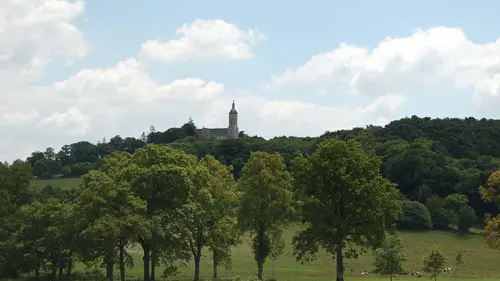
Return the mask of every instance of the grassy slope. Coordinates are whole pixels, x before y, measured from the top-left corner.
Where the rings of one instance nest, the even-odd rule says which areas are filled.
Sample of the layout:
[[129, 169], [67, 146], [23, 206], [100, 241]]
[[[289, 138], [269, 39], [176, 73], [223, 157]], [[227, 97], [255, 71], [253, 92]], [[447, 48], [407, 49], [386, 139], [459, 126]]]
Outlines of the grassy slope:
[[[482, 278], [500, 276], [500, 252], [489, 249], [480, 235], [471, 235], [467, 237], [459, 237], [452, 233], [436, 232], [418, 233], [400, 232], [401, 239], [405, 246], [405, 250], [409, 260], [405, 267], [411, 270], [417, 270], [421, 268], [422, 258], [427, 247], [434, 243], [439, 244], [448, 256], [448, 266], [455, 269], [454, 258], [459, 248], [466, 252], [465, 259], [466, 264], [460, 269], [460, 276]], [[301, 265], [297, 263], [292, 255], [291, 241], [294, 230], [290, 229], [285, 234], [287, 246], [284, 255], [279, 258], [275, 265], [275, 275], [278, 280], [335, 280], [335, 264], [326, 253], [320, 253], [317, 260], [311, 264]], [[239, 276], [245, 279], [254, 276], [256, 272], [256, 266], [250, 246], [250, 240], [246, 239], [245, 243], [235, 248], [233, 252], [233, 266], [232, 270], [221, 269], [221, 277]], [[360, 272], [366, 270], [371, 270], [373, 261], [370, 253], [354, 261], [347, 261], [346, 268], [352, 272], [347, 280], [363, 280], [367, 278], [359, 276]], [[127, 273], [131, 276], [141, 276], [142, 272], [141, 263], [140, 248], [136, 247], [130, 251], [134, 256], [136, 266]], [[202, 279], [210, 279], [212, 271], [209, 253], [203, 257], [201, 272]], [[181, 269], [180, 280], [191, 280], [193, 272], [192, 264]], [[268, 261], [265, 266], [265, 275], [271, 276], [272, 264]], [[398, 278], [398, 280], [405, 280], [408, 278]]]
[[31, 186], [35, 187], [44, 187], [44, 186], [49, 184], [53, 186], [58, 186], [63, 189], [72, 189], [77, 188], [81, 181], [81, 178], [61, 178], [57, 179], [40, 179], [32, 180], [31, 182]]
[[[460, 249], [465, 251], [465, 262], [460, 271], [460, 276], [475, 277], [500, 277], [500, 252], [488, 248], [481, 235], [471, 235], [467, 237], [460, 237], [452, 233], [432, 231], [426, 233], [400, 232], [400, 236], [405, 247], [405, 251], [408, 257], [406, 268], [411, 271], [417, 270], [421, 267], [423, 255], [427, 247], [435, 243], [439, 245], [448, 256], [448, 267], [456, 268], [454, 261], [456, 253]], [[283, 280], [335, 280], [335, 264], [326, 253], [318, 253], [318, 259], [311, 264], [301, 265], [294, 260], [291, 244], [294, 228], [285, 232], [285, 239], [287, 246], [284, 253], [275, 264], [275, 274], [278, 279]], [[250, 246], [250, 239], [246, 239], [244, 243], [233, 250], [233, 267], [229, 270], [221, 268], [220, 273], [222, 277], [239, 276], [246, 279], [255, 275], [256, 271], [256, 266]], [[363, 280], [367, 277], [354, 276], [365, 270], [371, 270], [373, 262], [372, 255], [368, 253], [357, 260], [346, 262], [346, 271], [354, 275], [347, 280]], [[57, 185], [63, 188], [74, 188], [78, 186], [80, 179], [56, 179], [52, 180], [34, 180], [32, 184], [41, 185], [50, 184]], [[140, 247], [136, 247], [130, 251], [134, 258], [136, 266], [128, 271], [128, 275], [138, 277], [142, 275]], [[211, 279], [212, 269], [209, 255], [207, 252], [203, 258], [201, 272], [202, 279]], [[193, 269], [192, 264], [182, 269], [179, 279], [188, 280], [192, 279]], [[265, 275], [270, 276], [272, 264], [268, 261], [265, 266]], [[405, 280], [401, 277], [396, 280]]]

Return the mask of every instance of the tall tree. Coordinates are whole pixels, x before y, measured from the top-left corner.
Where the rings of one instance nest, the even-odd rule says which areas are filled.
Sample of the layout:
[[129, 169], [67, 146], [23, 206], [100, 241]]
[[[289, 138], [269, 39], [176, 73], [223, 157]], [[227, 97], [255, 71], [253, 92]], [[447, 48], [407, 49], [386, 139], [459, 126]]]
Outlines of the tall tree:
[[[321, 247], [336, 258], [337, 276], [337, 281], [344, 281], [344, 266], [343, 258], [354, 258], [369, 248], [378, 248], [384, 240], [385, 232], [394, 230], [394, 222], [400, 211], [400, 205], [396, 199], [397, 193], [394, 185], [380, 175], [380, 159], [372, 152], [368, 153], [364, 151], [360, 143], [354, 140], [344, 141], [329, 139], [319, 144], [317, 149], [308, 159], [300, 155], [293, 161], [293, 170], [299, 196], [303, 197], [302, 214], [302, 221], [308, 226], [295, 236], [293, 241], [296, 255], [298, 260], [307, 261], [314, 259], [317, 251]], [[343, 252], [347, 246], [349, 251]]]
[[[500, 206], [500, 170], [492, 173], [489, 177], [485, 186], [481, 186], [480, 189], [481, 198], [486, 202], [490, 203], [494, 203]], [[494, 249], [500, 250], [500, 214], [495, 217], [488, 213], [485, 218], [486, 222], [485, 232], [484, 233], [486, 241], [489, 246]]]
[[[202, 251], [205, 246], [210, 245], [213, 250], [218, 251], [222, 250], [221, 245], [217, 240], [229, 241], [228, 237], [221, 237], [221, 233], [216, 231], [217, 225], [228, 221], [235, 218], [235, 207], [238, 202], [239, 198], [230, 168], [223, 165], [212, 156], [204, 156], [198, 163], [192, 174], [193, 185], [189, 194], [188, 203], [180, 207], [185, 219], [184, 226], [188, 233], [187, 237], [195, 266], [194, 281], [198, 281], [200, 276], [200, 264]], [[235, 233], [230, 231], [225, 235], [231, 235]]]
[[155, 269], [159, 264], [162, 253], [168, 253], [163, 257], [169, 260], [177, 258], [173, 253], [182, 253], [181, 248], [185, 247], [184, 236], [180, 232], [182, 228], [179, 219], [179, 210], [187, 202], [192, 185], [190, 172], [196, 167], [196, 158], [185, 153], [169, 147], [150, 144], [138, 149], [130, 159], [121, 164], [126, 179], [132, 186], [134, 193], [146, 202], [146, 210], [141, 213], [144, 222], [150, 225], [148, 231], [139, 235], [138, 241], [143, 250], [144, 281], [154, 280], [156, 276]]
[[243, 169], [239, 184], [244, 193], [241, 199], [238, 215], [240, 226], [242, 230], [251, 232], [253, 236], [253, 243], [252, 245], [258, 269], [257, 276], [259, 280], [263, 280], [263, 265], [270, 252], [269, 233], [274, 230], [281, 228], [283, 224], [290, 220], [294, 211], [292, 184], [292, 178], [290, 174], [286, 169], [283, 157], [279, 154], [271, 154], [263, 152], [253, 152]]
[[92, 245], [90, 253], [87, 247], [83, 248], [84, 257], [88, 257], [88, 260], [93, 261], [100, 258], [106, 266], [106, 273], [109, 280], [113, 280], [113, 269], [115, 264], [118, 263], [120, 271], [120, 280], [125, 281], [125, 262], [126, 256], [125, 247], [131, 243], [141, 232], [144, 227], [142, 218], [139, 213], [145, 209], [145, 202], [135, 195], [132, 190], [130, 184], [113, 175], [109, 175], [101, 171], [91, 171], [83, 177], [77, 202], [78, 206], [77, 211], [82, 214], [81, 223], [87, 226], [82, 229], [81, 236], [84, 245], [88, 243]]

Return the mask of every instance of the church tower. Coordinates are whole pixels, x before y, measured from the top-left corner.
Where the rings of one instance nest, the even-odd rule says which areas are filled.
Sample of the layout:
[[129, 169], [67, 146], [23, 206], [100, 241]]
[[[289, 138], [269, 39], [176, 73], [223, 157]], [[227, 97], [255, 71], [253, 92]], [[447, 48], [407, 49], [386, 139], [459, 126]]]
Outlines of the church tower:
[[229, 118], [228, 137], [230, 139], [237, 139], [239, 135], [238, 122], [238, 113], [235, 108], [235, 104], [233, 99], [232, 107], [229, 113]]

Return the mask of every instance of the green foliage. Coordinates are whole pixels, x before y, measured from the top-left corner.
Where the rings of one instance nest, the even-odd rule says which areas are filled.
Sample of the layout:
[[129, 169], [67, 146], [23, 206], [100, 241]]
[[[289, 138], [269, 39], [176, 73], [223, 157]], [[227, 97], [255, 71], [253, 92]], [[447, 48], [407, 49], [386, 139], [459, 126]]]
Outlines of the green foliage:
[[397, 224], [398, 229], [411, 230], [430, 230], [432, 227], [432, 223], [430, 214], [426, 207], [422, 203], [415, 201], [402, 201], [402, 215]]
[[435, 229], [448, 229], [450, 225], [454, 222], [454, 213], [447, 208], [446, 208], [444, 199], [436, 195], [433, 195], [427, 199], [426, 203], [426, 207], [430, 214], [434, 230]]
[[[310, 261], [314, 258], [320, 247], [337, 259], [337, 278], [343, 279], [343, 256], [354, 259], [368, 248], [375, 248], [381, 245], [385, 236], [385, 231], [393, 229], [393, 222], [399, 214], [400, 208], [396, 190], [391, 183], [380, 175], [380, 159], [373, 153], [366, 153], [360, 143], [352, 140], [346, 142], [330, 139], [319, 144], [316, 150], [308, 159], [300, 155], [293, 161], [293, 173], [296, 180], [296, 186], [297, 196], [303, 201], [302, 208], [302, 221], [307, 227], [296, 235], [293, 242], [297, 259], [303, 261]], [[349, 249], [344, 253], [344, 247]]]
[[271, 249], [269, 236], [270, 232], [275, 231], [280, 228], [289, 221], [293, 217], [294, 209], [292, 187], [292, 178], [290, 174], [286, 169], [283, 157], [279, 154], [270, 154], [263, 152], [253, 152], [243, 169], [242, 174], [238, 184], [244, 193], [241, 198], [240, 205], [238, 211], [238, 218], [239, 224], [242, 230], [251, 232], [253, 236], [253, 249], [258, 267], [257, 277], [260, 280], [264, 279], [262, 274], [264, 262], [270, 253]]
[[475, 211], [471, 207], [466, 205], [462, 207], [459, 211], [458, 218], [458, 232], [462, 234], [466, 234], [469, 233], [469, 229], [473, 224], [476, 221], [477, 217]]
[[395, 234], [390, 236], [386, 237], [381, 247], [374, 252], [374, 264], [375, 272], [385, 275], [389, 275], [392, 281], [392, 275], [396, 273], [397, 274], [403, 272], [403, 265], [407, 258], [403, 251], [403, 246], [399, 238]]
[[[314, 169], [310, 169], [314, 153], [325, 152], [324, 141], [333, 137], [348, 143], [355, 139], [362, 150], [375, 151], [379, 159], [369, 152], [353, 165], [349, 160], [339, 164], [335, 159], [351, 159], [340, 154], [328, 158], [333, 167], [348, 167], [357, 172], [376, 171], [397, 185], [394, 206], [402, 204], [405, 215], [398, 223], [399, 227], [409, 229], [428, 229], [431, 221], [434, 229], [444, 229], [456, 223], [460, 232], [467, 232], [476, 215], [482, 217], [486, 211], [498, 213], [499, 175], [494, 172], [500, 169], [500, 144], [496, 129], [500, 122], [493, 120], [420, 118], [414, 116], [392, 122], [384, 127], [371, 126], [328, 133], [318, 138], [278, 137], [268, 140], [241, 134], [237, 140], [219, 140], [198, 135], [192, 119], [181, 127], [159, 132], [153, 131], [138, 138], [117, 136], [94, 144], [86, 141], [65, 145], [57, 152], [52, 148], [35, 152], [26, 160], [0, 166], [0, 275], [16, 276], [30, 270], [49, 271], [53, 279], [55, 271], [69, 275], [76, 262], [102, 263], [105, 257], [113, 257], [119, 268], [134, 261], [126, 251], [119, 257], [123, 244], [139, 244], [144, 252], [143, 258], [144, 280], [155, 278], [155, 268], [162, 267], [169, 277], [200, 247], [211, 251], [215, 274], [219, 265], [232, 266], [231, 248], [242, 241], [241, 229], [254, 235], [256, 257], [262, 268], [263, 256], [273, 257], [274, 233], [280, 233], [285, 223], [302, 217], [306, 228], [319, 225], [309, 223], [323, 217], [329, 226], [327, 214], [333, 210], [325, 208], [316, 219], [307, 208], [321, 204], [310, 199], [328, 188], [319, 184], [308, 186], [308, 182], [334, 182], [341, 179], [344, 187], [357, 184], [363, 188], [365, 176], [350, 178], [345, 170], [332, 168], [318, 160]], [[357, 227], [357, 232], [347, 238], [343, 257], [357, 256], [379, 240], [379, 233], [376, 229], [367, 240], [361, 234], [372, 225], [368, 222], [365, 228]], [[490, 247], [499, 248], [498, 232], [499, 218], [488, 217], [485, 238]], [[39, 237], [39, 231], [60, 230], [59, 251], [42, 247], [52, 237]], [[247, 168], [251, 155], [260, 154], [270, 155], [281, 154], [278, 166], [272, 161], [254, 161], [253, 169]], [[303, 246], [309, 258], [322, 247], [320, 235]], [[265, 220], [266, 231], [260, 233], [252, 212], [243, 213], [244, 205]], [[350, 228], [341, 218], [333, 227], [324, 227], [317, 233], [338, 233], [340, 226]], [[80, 178], [60, 178], [87, 175], [93, 179], [78, 187]], [[391, 186], [389, 182], [378, 176], [374, 186]], [[320, 199], [334, 206], [342, 206], [326, 195]], [[233, 201], [217, 190], [226, 190], [238, 198]], [[431, 218], [427, 218], [424, 208], [411, 200], [425, 203]], [[65, 216], [66, 222], [49, 216], [60, 213]], [[144, 208], [133, 208], [135, 200], [143, 202]], [[296, 181], [285, 174], [293, 168]], [[307, 173], [300, 174], [300, 170], [313, 172], [315, 179]], [[84, 197], [82, 192], [88, 192], [94, 199]], [[242, 180], [235, 187], [233, 177]], [[369, 207], [361, 210], [373, 216]], [[295, 193], [289, 191], [293, 184], [297, 189]], [[296, 152], [303, 155], [295, 160]], [[31, 175], [36, 177], [29, 186]], [[478, 186], [482, 186], [480, 195], [477, 191]], [[362, 199], [355, 203], [366, 204]], [[334, 175], [325, 179], [322, 175]], [[354, 246], [360, 241], [361, 247]]]
[[424, 272], [431, 274], [431, 278], [437, 279], [437, 275], [443, 270], [445, 265], [446, 265], [447, 259], [447, 258], [441, 250], [438, 245], [434, 244], [429, 248], [428, 253], [424, 256], [423, 263], [423, 268]]

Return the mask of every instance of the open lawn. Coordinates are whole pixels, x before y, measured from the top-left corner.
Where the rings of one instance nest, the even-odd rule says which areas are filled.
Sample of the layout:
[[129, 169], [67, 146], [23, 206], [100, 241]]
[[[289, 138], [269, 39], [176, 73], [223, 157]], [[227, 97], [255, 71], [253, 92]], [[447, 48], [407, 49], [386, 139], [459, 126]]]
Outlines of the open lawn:
[[49, 184], [53, 186], [58, 186], [63, 189], [72, 189], [77, 188], [81, 181], [81, 178], [57, 178], [53, 179], [35, 179], [31, 181], [31, 186], [34, 187], [43, 187]]
[[[400, 232], [401, 239], [405, 246], [405, 251], [408, 257], [406, 268], [411, 271], [421, 270], [423, 256], [427, 247], [434, 243], [439, 244], [448, 257], [448, 267], [455, 269], [455, 255], [460, 248], [465, 252], [465, 263], [460, 269], [458, 276], [454, 273], [441, 276], [437, 280], [446, 280], [459, 278], [463, 280], [481, 279], [486, 280], [500, 280], [500, 252], [489, 249], [480, 235], [471, 235], [467, 237], [459, 237], [453, 233], [432, 231], [426, 233]], [[326, 253], [320, 253], [317, 260], [309, 264], [302, 265], [294, 260], [291, 244], [294, 229], [284, 232], [287, 245], [285, 252], [275, 263], [275, 277], [279, 280], [335, 280], [335, 264]], [[256, 266], [250, 246], [250, 239], [246, 238], [244, 243], [233, 250], [233, 265], [231, 269], [220, 268], [220, 274], [221, 278], [233, 279], [240, 277], [243, 281], [256, 276]], [[372, 255], [368, 253], [357, 260], [346, 262], [346, 279], [354, 281], [361, 280], [388, 280], [377, 275], [367, 276], [359, 276], [362, 271], [371, 271], [373, 262]], [[140, 245], [129, 250], [134, 258], [135, 267], [127, 271], [131, 280], [138, 280], [142, 275]], [[201, 272], [201, 280], [210, 280], [212, 275], [212, 267], [209, 254], [207, 252], [202, 261]], [[180, 269], [180, 274], [173, 280], [191, 280], [194, 272], [192, 264]], [[265, 265], [264, 273], [267, 278], [272, 276], [272, 264], [269, 260]], [[422, 280], [415, 277], [398, 277], [394, 280]], [[161, 269], [156, 272], [161, 273]], [[429, 278], [424, 275], [424, 279]]]

